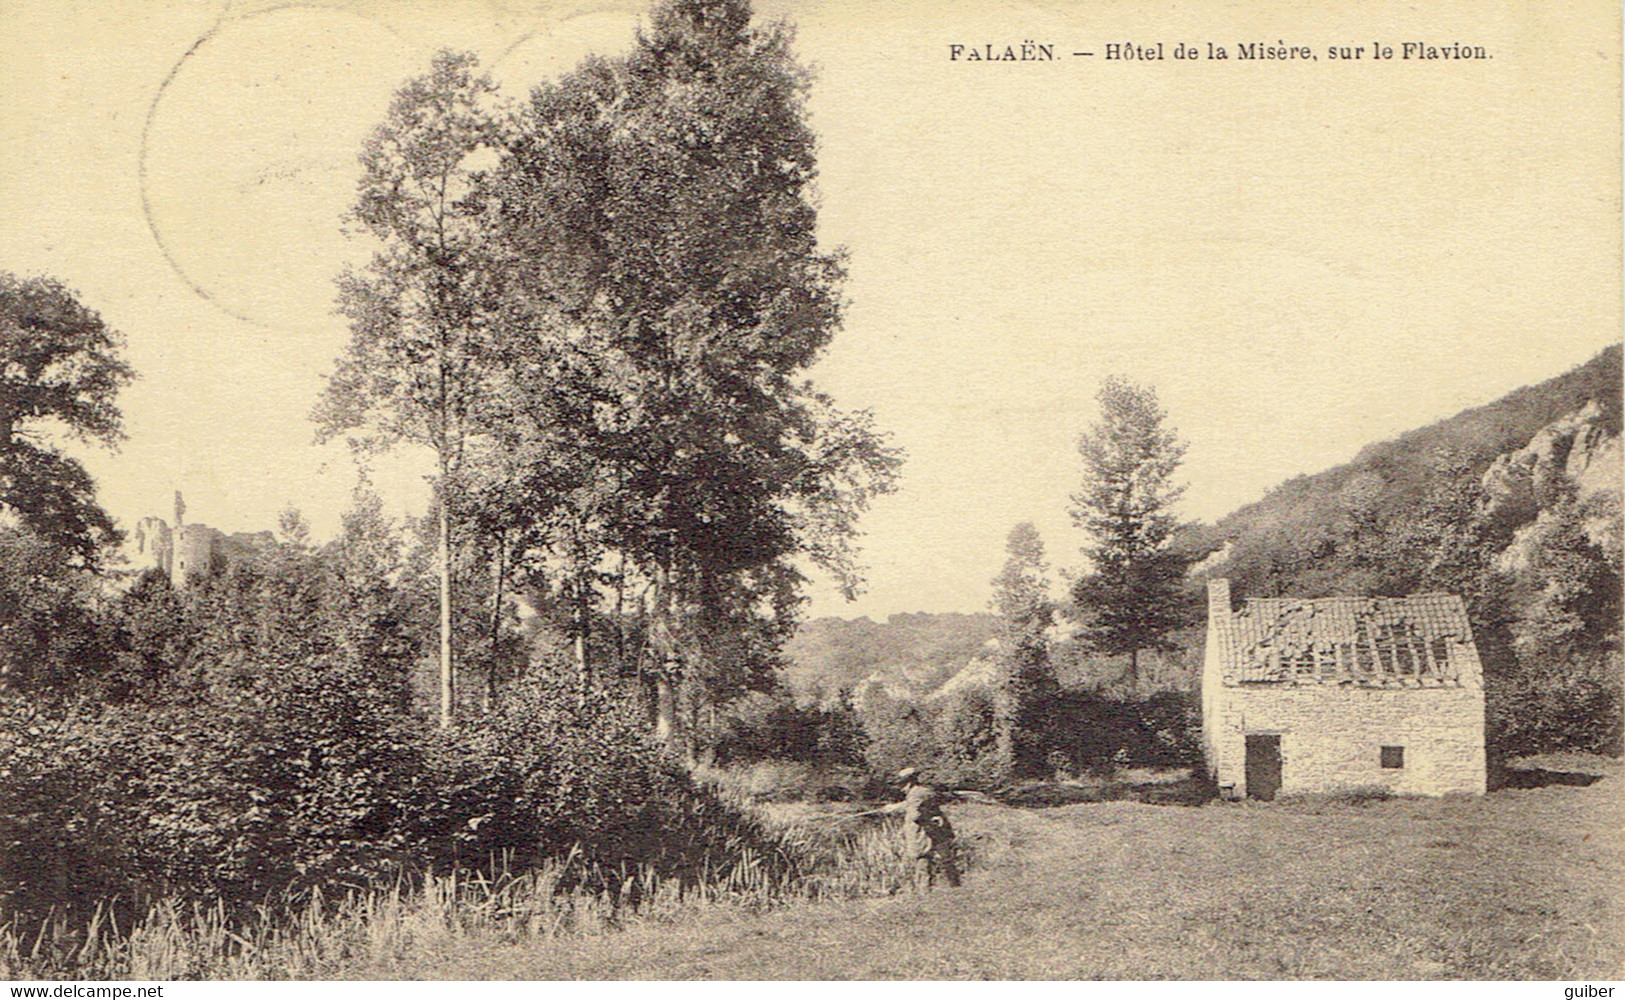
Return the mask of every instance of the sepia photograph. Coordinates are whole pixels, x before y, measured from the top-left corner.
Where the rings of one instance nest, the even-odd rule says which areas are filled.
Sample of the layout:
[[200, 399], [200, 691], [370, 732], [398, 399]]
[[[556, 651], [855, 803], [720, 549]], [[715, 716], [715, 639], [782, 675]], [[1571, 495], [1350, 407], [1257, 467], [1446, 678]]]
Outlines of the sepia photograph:
[[0, 976], [17, 996], [92, 996], [24, 984], [199, 981], [1537, 981], [1550, 998], [1605, 997], [1625, 975], [1625, 453], [1622, 449], [1622, 6], [1617, 2], [952, 0], [2, 0], [0, 30]]

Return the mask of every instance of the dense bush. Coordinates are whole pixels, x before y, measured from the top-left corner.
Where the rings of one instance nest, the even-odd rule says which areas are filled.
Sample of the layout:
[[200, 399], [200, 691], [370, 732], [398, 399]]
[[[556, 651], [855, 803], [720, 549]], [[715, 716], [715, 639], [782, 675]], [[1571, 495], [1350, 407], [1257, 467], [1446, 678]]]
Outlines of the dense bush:
[[1487, 742], [1492, 755], [1505, 758], [1559, 750], [1578, 750], [1619, 756], [1625, 749], [1625, 670], [1617, 650], [1539, 662], [1519, 663], [1503, 674], [1486, 677]]
[[[440, 759], [452, 767], [438, 776], [435, 787], [455, 793], [441, 809], [442, 821], [433, 833], [443, 843], [448, 834], [463, 838], [458, 852], [467, 862], [501, 854], [528, 862], [574, 852], [584, 863], [582, 868], [607, 874], [644, 866], [665, 877], [692, 882], [748, 861], [777, 870], [793, 866], [793, 860], [756, 821], [693, 780], [682, 764], [649, 738], [647, 718], [633, 700], [608, 690], [583, 699], [565, 686], [543, 676], [523, 679], [508, 693], [498, 713], [468, 731], [461, 744]], [[473, 836], [462, 837], [458, 823], [476, 828]]]
[[409, 870], [501, 867], [517, 871], [552, 857], [574, 856], [577, 879], [616, 889], [628, 871], [645, 870], [689, 884], [749, 864], [781, 877], [791, 874], [796, 861], [755, 821], [691, 780], [685, 770], [646, 741], [643, 715], [603, 695], [579, 705], [573, 693], [540, 680], [520, 682], [499, 713], [449, 734], [423, 729], [339, 662], [321, 661], [202, 699], [49, 720], [31, 718], [18, 703], [7, 704], [13, 735], [0, 749], [0, 879], [6, 887], [0, 905], [13, 914], [41, 914], [51, 906], [88, 906], [115, 895], [131, 901], [174, 895], [249, 903], [298, 897], [314, 887], [361, 886]]
[[74, 712], [42, 713], [32, 699], [0, 695], [0, 869], [0, 922], [7, 914], [44, 912], [53, 905], [105, 898], [126, 890], [128, 814], [105, 794], [109, 770], [120, 763], [117, 734]]
[[115, 724], [126, 731], [124, 756], [133, 774], [127, 789], [128, 802], [147, 822], [132, 838], [133, 872], [165, 890], [244, 900], [274, 892], [303, 891], [315, 885], [362, 884], [385, 870], [412, 839], [413, 787], [423, 767], [415, 725], [341, 659], [319, 659], [262, 676], [205, 700], [144, 711]]
[[[1065, 690], [1049, 699], [1034, 737], [1052, 767], [1074, 773], [1107, 772], [1122, 766], [1163, 767], [1193, 766], [1201, 762], [1199, 694], [1188, 692], [1160, 692], [1141, 699], [1110, 697], [1084, 690]], [[996, 706], [990, 692], [972, 689], [940, 701], [922, 703], [879, 701], [863, 715], [871, 740], [867, 753], [871, 766], [879, 773], [892, 773], [904, 766], [921, 767], [937, 780], [963, 787], [993, 788], [1005, 779], [994, 733]]]
[[943, 698], [919, 702], [875, 698], [862, 717], [869, 741], [865, 756], [876, 778], [888, 779], [904, 767], [917, 768], [931, 780], [961, 788], [992, 788], [1004, 781], [1009, 764], [999, 740], [998, 707], [993, 692], [972, 686]]
[[934, 780], [944, 780], [934, 766], [942, 759], [935, 727], [935, 712], [930, 704], [876, 696], [866, 703], [862, 718], [868, 738], [865, 757], [872, 772], [879, 777], [889, 777], [905, 767], [917, 767]]
[[387, 560], [339, 543], [318, 551], [294, 536], [176, 593], [161, 574], [150, 574], [104, 606], [69, 602], [94, 625], [84, 631], [103, 653], [93, 673], [0, 690], [0, 804], [0, 910], [28, 919], [52, 908], [91, 907], [115, 895], [129, 908], [153, 897], [217, 899], [233, 905], [295, 900], [314, 887], [358, 886], [411, 871], [504, 865], [510, 871], [569, 854], [577, 877], [617, 887], [624, 871], [640, 869], [689, 881], [745, 863], [783, 873], [792, 863], [774, 839], [701, 787], [643, 737], [649, 726], [633, 694], [606, 691], [588, 700], [539, 679], [514, 683], [496, 710], [448, 734], [432, 730], [413, 712], [407, 681], [423, 635], [409, 595], [387, 584]]
[[805, 762], [833, 766], [861, 766], [867, 738], [861, 720], [844, 695], [831, 705], [797, 705], [785, 695], [753, 693], [733, 702], [724, 711], [709, 746], [716, 765], [746, 764], [772, 760]]
[[105, 632], [97, 617], [96, 579], [89, 571], [71, 566], [60, 551], [25, 529], [0, 525], [0, 691], [38, 693], [69, 688], [106, 673], [111, 664]]
[[34, 722], [0, 749], [0, 797], [9, 807], [0, 819], [0, 866], [15, 910], [33, 911], [52, 904], [87, 904], [116, 892], [128, 898], [174, 893], [243, 902], [335, 883], [357, 885], [389, 869], [413, 840], [414, 794], [423, 768], [414, 725], [344, 674], [343, 663], [317, 660], [300, 668], [287, 668], [208, 696]]
[[939, 779], [955, 787], [989, 789], [1006, 780], [1010, 765], [1009, 755], [1000, 742], [999, 707], [995, 693], [984, 688], [971, 687], [955, 693], [935, 707], [933, 725], [937, 754], [922, 768], [936, 773]]
[[1200, 691], [1182, 692], [1164, 691], [1151, 695], [1136, 704], [1140, 732], [1142, 736], [1140, 763], [1146, 766], [1178, 767], [1199, 765], [1202, 759]]
[[[1075, 770], [1101, 769], [1113, 763], [1129, 766], [1172, 767], [1197, 765], [1201, 762], [1199, 693], [1192, 692], [1161, 692], [1142, 699], [1112, 699], [1082, 693], [1058, 705], [1052, 724], [1057, 735], [1057, 744], [1068, 749]], [[1067, 742], [1067, 734], [1083, 733], [1083, 739]]]
[[[425, 768], [419, 725], [403, 712], [404, 655], [412, 646], [377, 640], [395, 631], [390, 608], [343, 574], [343, 542], [324, 553], [287, 541], [176, 593], [161, 574], [148, 574], [100, 610], [107, 668], [36, 698], [49, 721], [29, 726], [0, 751], [0, 799], [73, 803], [29, 813], [7, 812], [0, 856], [16, 909], [87, 902], [114, 889], [127, 899], [173, 893], [246, 902], [326, 884], [358, 884], [395, 866], [416, 840], [413, 824]], [[28, 871], [60, 835], [92, 845], [67, 886]]]

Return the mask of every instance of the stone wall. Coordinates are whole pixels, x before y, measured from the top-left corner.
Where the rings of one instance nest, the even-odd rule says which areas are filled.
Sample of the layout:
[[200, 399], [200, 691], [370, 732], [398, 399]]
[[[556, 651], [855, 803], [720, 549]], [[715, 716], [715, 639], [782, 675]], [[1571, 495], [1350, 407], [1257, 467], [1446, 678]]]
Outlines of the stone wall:
[[1219, 629], [1222, 623], [1228, 622], [1232, 613], [1229, 580], [1221, 578], [1208, 581], [1208, 618], [1202, 676], [1202, 729], [1204, 757], [1208, 764], [1209, 776], [1218, 781], [1214, 763], [1218, 758], [1216, 739], [1218, 732], [1218, 712], [1223, 696], [1223, 651]]
[[219, 532], [205, 525], [197, 524], [185, 524], [173, 531], [173, 562], [171, 572], [171, 583], [177, 589], [184, 589], [189, 580], [204, 576], [212, 572]]
[[[1211, 709], [1204, 698], [1204, 740], [1208, 745], [1210, 770], [1223, 793], [1245, 797], [1245, 735], [1280, 734], [1283, 794], [1330, 791], [1377, 786], [1401, 795], [1483, 794], [1486, 789], [1483, 692], [1474, 686], [1382, 689], [1340, 685], [1257, 684], [1222, 688]], [[1381, 767], [1382, 746], [1403, 747], [1403, 768]]]
[[161, 518], [149, 516], [140, 519], [126, 538], [126, 553], [135, 573], [150, 570], [157, 570], [167, 575], [171, 573], [173, 549], [172, 533], [168, 524]]

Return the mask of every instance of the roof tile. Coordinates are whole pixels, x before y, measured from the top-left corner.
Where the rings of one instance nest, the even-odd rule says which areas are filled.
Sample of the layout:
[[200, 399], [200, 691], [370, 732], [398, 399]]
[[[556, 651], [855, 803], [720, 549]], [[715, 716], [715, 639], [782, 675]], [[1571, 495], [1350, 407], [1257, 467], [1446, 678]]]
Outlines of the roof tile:
[[1225, 680], [1230, 683], [1280, 682], [1301, 683], [1336, 683], [1378, 687], [1459, 685], [1468, 656], [1477, 667], [1465, 605], [1457, 595], [1429, 593], [1400, 598], [1370, 597], [1336, 597], [1312, 599], [1278, 598], [1250, 599], [1219, 626]]

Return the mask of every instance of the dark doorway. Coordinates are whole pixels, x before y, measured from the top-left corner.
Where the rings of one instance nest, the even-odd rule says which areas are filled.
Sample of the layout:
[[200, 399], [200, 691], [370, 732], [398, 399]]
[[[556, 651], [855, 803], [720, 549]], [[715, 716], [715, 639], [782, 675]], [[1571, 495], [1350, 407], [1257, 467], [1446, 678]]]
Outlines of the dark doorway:
[[1264, 801], [1272, 801], [1281, 787], [1282, 767], [1279, 735], [1246, 735], [1245, 782], [1248, 797]]

